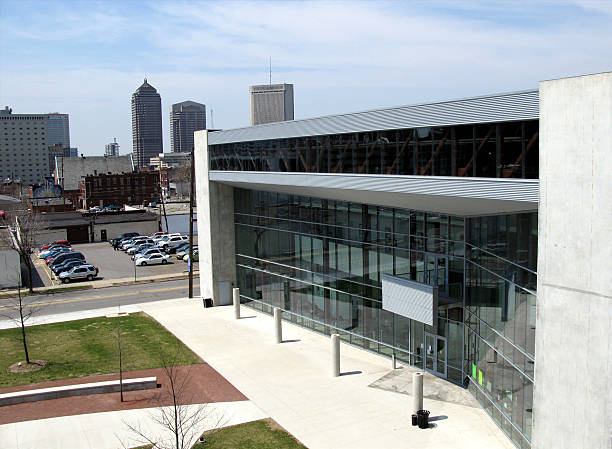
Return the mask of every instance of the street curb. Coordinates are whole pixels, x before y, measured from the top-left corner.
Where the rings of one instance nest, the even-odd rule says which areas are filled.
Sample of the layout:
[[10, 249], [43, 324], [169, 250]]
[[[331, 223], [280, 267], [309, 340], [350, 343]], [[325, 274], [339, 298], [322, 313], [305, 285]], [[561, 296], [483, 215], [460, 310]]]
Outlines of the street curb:
[[[127, 278], [121, 278], [114, 280], [106, 280], [87, 282], [76, 284], [63, 284], [55, 286], [43, 287], [34, 288], [34, 295], [51, 294], [60, 293], [64, 293], [68, 291], [73, 291], [94, 289], [141, 284], [146, 284], [156, 282], [160, 282], [176, 280], [188, 279], [188, 273], [185, 272], [180, 274], [152, 276], [145, 277], [135, 280]], [[0, 293], [0, 299], [10, 298], [18, 296], [18, 290], [13, 290]], [[21, 295], [26, 296], [30, 295], [29, 290], [26, 288], [21, 290]], [[195, 278], [200, 273], [196, 269], [193, 273]]]

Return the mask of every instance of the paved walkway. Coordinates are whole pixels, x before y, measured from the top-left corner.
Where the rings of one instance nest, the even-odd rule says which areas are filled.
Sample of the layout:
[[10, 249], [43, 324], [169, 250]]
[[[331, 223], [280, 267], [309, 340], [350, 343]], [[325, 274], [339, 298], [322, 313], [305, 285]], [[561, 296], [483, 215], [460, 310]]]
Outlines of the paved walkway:
[[[342, 344], [341, 377], [330, 377], [330, 341], [328, 337], [283, 322], [284, 344], [274, 344], [273, 318], [242, 307], [242, 320], [234, 321], [232, 307], [203, 308], [200, 300], [180, 299], [141, 305], [143, 310], [152, 316], [173, 333], [265, 412], [310, 449], [407, 448], [508, 449], [515, 448], [483, 410], [468, 403], [447, 402], [433, 399], [425, 399], [424, 405], [435, 419], [431, 429], [423, 430], [411, 426], [411, 396], [369, 386], [390, 373], [390, 359]], [[460, 397], [464, 390], [448, 384]]]

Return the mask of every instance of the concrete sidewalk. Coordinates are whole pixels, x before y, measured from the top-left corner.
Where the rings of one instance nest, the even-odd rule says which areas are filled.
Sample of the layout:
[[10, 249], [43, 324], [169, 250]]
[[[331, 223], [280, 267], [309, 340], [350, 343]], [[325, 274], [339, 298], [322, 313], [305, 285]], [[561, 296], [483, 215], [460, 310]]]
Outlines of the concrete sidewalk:
[[[273, 318], [242, 306], [242, 320], [234, 321], [232, 307], [203, 308], [200, 299], [179, 299], [141, 305], [142, 310], [152, 316], [173, 333], [265, 412], [310, 449], [336, 449], [421, 447], [431, 449], [466, 448], [508, 449], [515, 448], [483, 410], [471, 404], [425, 399], [424, 405], [434, 419], [433, 426], [423, 431], [411, 425], [411, 396], [369, 386], [390, 373], [390, 360], [342, 343], [341, 371], [345, 375], [335, 378], [330, 376], [330, 338], [283, 321], [284, 344], [274, 344]], [[465, 390], [448, 383], [448, 388], [461, 395]]]

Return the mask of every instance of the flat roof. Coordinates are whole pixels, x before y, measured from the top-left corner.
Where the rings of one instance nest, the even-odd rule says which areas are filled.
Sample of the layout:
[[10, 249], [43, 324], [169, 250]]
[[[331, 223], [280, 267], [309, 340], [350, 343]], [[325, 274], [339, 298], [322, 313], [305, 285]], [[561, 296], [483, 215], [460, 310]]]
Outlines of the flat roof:
[[466, 124], [485, 123], [539, 119], [539, 91], [534, 89], [522, 91], [496, 94], [475, 97], [370, 110], [366, 111], [279, 122], [213, 132], [208, 135], [208, 145], [276, 139], [361, 132]]

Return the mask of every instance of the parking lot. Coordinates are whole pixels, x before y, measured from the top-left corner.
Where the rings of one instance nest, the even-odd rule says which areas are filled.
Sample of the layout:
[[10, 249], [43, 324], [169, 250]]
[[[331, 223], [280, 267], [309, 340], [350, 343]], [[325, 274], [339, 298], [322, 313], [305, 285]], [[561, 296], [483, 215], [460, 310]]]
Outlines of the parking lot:
[[[96, 280], [109, 280], [125, 278], [133, 278], [136, 271], [136, 278], [147, 276], [164, 275], [182, 273], [187, 273], [187, 263], [176, 259], [175, 255], [171, 254], [169, 264], [159, 265], [135, 266], [130, 256], [121, 250], [115, 251], [109, 243], [105, 242], [96, 243], [76, 244], [72, 246], [74, 251], [80, 252], [85, 256], [86, 262], [95, 266], [99, 269], [99, 274]], [[58, 285], [60, 283], [45, 265], [44, 261], [40, 260], [35, 264], [39, 275], [45, 285]], [[194, 265], [194, 270], [199, 270], [197, 261]]]

